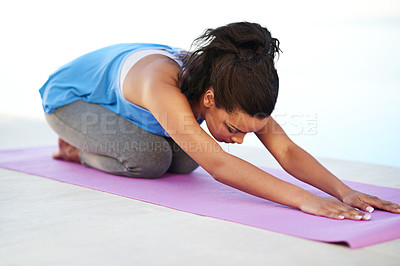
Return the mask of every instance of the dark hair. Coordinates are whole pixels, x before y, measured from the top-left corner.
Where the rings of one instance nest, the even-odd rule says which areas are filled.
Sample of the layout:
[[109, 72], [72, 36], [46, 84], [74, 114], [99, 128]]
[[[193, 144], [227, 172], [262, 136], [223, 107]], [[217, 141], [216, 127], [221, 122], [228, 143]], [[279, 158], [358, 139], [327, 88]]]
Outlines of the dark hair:
[[214, 29], [209, 29], [194, 41], [192, 46], [196, 46], [196, 50], [184, 56], [182, 70], [179, 76], [179, 87], [190, 103], [198, 103], [206, 90], [211, 87], [214, 91], [216, 108], [222, 108], [229, 113], [239, 110], [244, 112], [253, 117], [265, 118], [271, 114], [275, 106], [278, 94], [279, 80], [274, 64], [274, 56], [279, 53], [279, 40], [271, 37], [270, 31], [258, 24], [246, 22], [239, 22], [230, 24]]

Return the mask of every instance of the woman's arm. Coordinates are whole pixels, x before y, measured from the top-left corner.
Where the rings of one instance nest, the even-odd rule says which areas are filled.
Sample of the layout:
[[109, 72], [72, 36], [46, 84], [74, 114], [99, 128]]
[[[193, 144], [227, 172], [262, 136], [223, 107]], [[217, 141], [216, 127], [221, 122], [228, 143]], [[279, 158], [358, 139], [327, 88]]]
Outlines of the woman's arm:
[[324, 167], [312, 156], [290, 140], [278, 123], [272, 118], [270, 118], [265, 128], [256, 134], [264, 145], [277, 160], [284, 170], [298, 179], [304, 182], [314, 186], [348, 204], [366, 211], [372, 212], [374, 207], [393, 212], [400, 213], [399, 205], [389, 202], [355, 191], [346, 185]]
[[313, 197], [312, 194], [296, 186], [278, 179], [243, 160], [227, 153], [223, 150], [217, 142], [200, 127], [195, 118], [191, 108], [186, 98], [176, 86], [176, 81], [173, 77], [173, 74], [176, 70], [173, 65], [166, 67], [163, 63], [160, 67], [156, 62], [154, 68], [149, 65], [147, 70], [143, 75], [143, 85], [142, 104], [150, 111], [178, 145], [214, 178], [218, 181], [248, 193], [286, 205], [299, 208], [303, 199]]
[[[137, 84], [141, 88], [141, 92], [134, 101], [140, 101], [141, 105], [152, 113], [163, 127], [181, 148], [218, 181], [253, 195], [279, 203], [297, 208], [309, 213], [337, 219], [348, 218], [358, 220], [363, 218], [362, 213], [338, 201], [333, 202], [332, 199], [326, 199], [318, 197], [301, 188], [277, 178], [241, 159], [227, 153], [198, 125], [187, 99], [176, 86], [176, 75], [179, 69], [173, 64], [163, 63], [156, 60], [145, 67], [146, 71], [140, 74], [140, 80], [136, 80]], [[128, 100], [129, 100], [129, 93], [125, 93]], [[366, 215], [364, 219], [369, 219]]]
[[256, 133], [257, 136], [264, 145], [271, 153], [279, 163], [285, 171], [300, 180], [314, 186], [339, 199], [345, 194], [352, 190], [324, 167], [314, 158], [309, 154], [294, 143], [286, 134], [277, 122], [271, 117], [270, 117], [264, 129]]

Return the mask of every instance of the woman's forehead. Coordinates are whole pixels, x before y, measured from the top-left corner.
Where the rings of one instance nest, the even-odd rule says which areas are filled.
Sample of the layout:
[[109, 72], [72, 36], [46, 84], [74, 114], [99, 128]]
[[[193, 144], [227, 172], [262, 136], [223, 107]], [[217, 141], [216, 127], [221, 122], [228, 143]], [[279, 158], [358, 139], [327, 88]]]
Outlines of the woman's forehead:
[[269, 117], [261, 119], [256, 117], [253, 117], [245, 113], [240, 111], [235, 112], [227, 115], [227, 123], [228, 123], [232, 126], [241, 131], [248, 132], [254, 132], [260, 130], [267, 122]]

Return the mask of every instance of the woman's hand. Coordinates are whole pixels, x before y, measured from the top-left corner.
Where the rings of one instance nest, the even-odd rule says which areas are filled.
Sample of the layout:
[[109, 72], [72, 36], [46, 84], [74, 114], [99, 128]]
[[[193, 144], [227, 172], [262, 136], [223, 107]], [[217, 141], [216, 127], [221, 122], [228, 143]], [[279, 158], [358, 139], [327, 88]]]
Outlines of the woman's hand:
[[342, 201], [347, 204], [351, 206], [368, 212], [372, 212], [375, 208], [390, 212], [396, 213], [400, 213], [400, 205], [387, 201], [381, 199], [377, 197], [362, 193], [355, 190], [352, 190], [348, 192], [342, 197]]
[[368, 220], [371, 218], [371, 214], [366, 214], [334, 198], [328, 197], [321, 197], [313, 195], [313, 196], [304, 201], [300, 206], [300, 210], [307, 213], [330, 218], [342, 220], [342, 219], [361, 220]]
[[367, 220], [371, 218], [371, 214], [366, 214], [360, 211], [361, 210], [368, 212], [372, 212], [374, 208], [381, 209], [386, 211], [400, 214], [400, 205], [380, 199], [377, 197], [362, 193], [355, 190], [351, 190], [342, 197], [342, 202], [334, 198], [328, 197], [321, 197], [313, 195], [313, 196], [307, 199], [301, 204], [300, 209], [304, 212], [320, 216], [336, 219]]

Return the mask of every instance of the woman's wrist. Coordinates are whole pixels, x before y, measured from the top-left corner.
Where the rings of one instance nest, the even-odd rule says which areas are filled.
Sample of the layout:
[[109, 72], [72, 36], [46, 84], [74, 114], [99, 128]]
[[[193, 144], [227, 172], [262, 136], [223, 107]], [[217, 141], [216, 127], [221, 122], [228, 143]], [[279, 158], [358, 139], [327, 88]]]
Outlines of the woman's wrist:
[[355, 191], [346, 185], [344, 184], [339, 188], [337, 189], [335, 197], [341, 201], [343, 201], [344, 198], [348, 195], [354, 192]]

